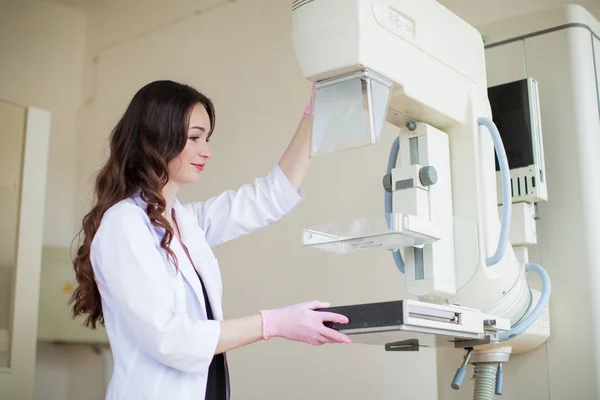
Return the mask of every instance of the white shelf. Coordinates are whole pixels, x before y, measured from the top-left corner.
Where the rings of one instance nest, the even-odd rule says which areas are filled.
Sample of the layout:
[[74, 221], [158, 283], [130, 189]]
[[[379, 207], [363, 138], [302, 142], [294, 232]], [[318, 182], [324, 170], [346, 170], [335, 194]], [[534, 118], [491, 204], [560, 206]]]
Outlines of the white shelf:
[[383, 214], [379, 217], [363, 218], [311, 227], [303, 229], [303, 245], [309, 247], [341, 254], [360, 251], [373, 250], [392, 250], [409, 246], [420, 246], [432, 243], [440, 239], [438, 224], [426, 219], [411, 215], [395, 213], [393, 214]]

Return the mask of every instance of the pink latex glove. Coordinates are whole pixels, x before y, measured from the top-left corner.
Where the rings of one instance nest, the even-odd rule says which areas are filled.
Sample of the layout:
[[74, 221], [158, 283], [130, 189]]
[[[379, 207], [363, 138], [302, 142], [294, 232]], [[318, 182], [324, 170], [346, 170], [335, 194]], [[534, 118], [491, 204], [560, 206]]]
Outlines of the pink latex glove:
[[338, 331], [324, 326], [323, 322], [330, 322], [346, 324], [350, 321], [343, 315], [321, 311], [314, 311], [315, 309], [329, 307], [328, 303], [317, 301], [311, 301], [273, 310], [262, 310], [261, 314], [263, 318], [263, 339], [267, 340], [273, 337], [280, 337], [285, 339], [307, 343], [315, 346], [327, 343], [351, 343], [350, 337]]
[[312, 95], [313, 97], [315, 92], [316, 86], [316, 82], [313, 82], [312, 84], [311, 101], [310, 100], [304, 111], [304, 114], [309, 115], [311, 115], [311, 109]]

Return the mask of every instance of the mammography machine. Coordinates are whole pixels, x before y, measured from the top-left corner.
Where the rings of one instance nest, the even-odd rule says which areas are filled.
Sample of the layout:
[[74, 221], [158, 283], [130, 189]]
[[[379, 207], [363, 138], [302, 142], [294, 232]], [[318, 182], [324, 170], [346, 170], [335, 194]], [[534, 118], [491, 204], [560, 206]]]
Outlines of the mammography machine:
[[[483, 41], [480, 33], [434, 0], [293, 0], [293, 45], [304, 77], [317, 83], [312, 103], [313, 115], [311, 156], [316, 157], [378, 143], [385, 123], [398, 127], [400, 132], [392, 147], [386, 173], [382, 173], [382, 197], [386, 198], [382, 215], [306, 228], [303, 233], [304, 246], [345, 254], [356, 251], [378, 250], [391, 252], [390, 259], [405, 276], [406, 290], [419, 300], [401, 299], [397, 301], [339, 306], [328, 309], [349, 316], [350, 324], [331, 326], [352, 336], [353, 342], [385, 346], [387, 351], [416, 351], [422, 346], [453, 346], [466, 354], [450, 386], [459, 390], [469, 362], [475, 366], [475, 399], [487, 399], [503, 392], [503, 365], [514, 354], [530, 351], [546, 341], [550, 335], [547, 306], [550, 293], [550, 279], [542, 266], [528, 262], [527, 245], [535, 242], [528, 227], [535, 223], [535, 204], [547, 199], [542, 140], [535, 79], [523, 80], [519, 88], [525, 95], [531, 128], [526, 147], [517, 151], [512, 142], [505, 143], [492, 119]], [[542, 280], [541, 292], [528, 286], [527, 272], [535, 272]], [[516, 156], [532, 161], [515, 169], [508, 164]]]

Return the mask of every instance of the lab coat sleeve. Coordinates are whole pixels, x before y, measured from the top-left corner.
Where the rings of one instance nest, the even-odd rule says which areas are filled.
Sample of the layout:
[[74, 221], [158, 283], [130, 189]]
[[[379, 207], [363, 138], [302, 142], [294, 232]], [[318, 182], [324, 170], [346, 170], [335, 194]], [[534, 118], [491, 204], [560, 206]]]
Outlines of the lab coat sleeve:
[[152, 233], [153, 228], [143, 210], [132, 204], [119, 204], [106, 213], [92, 243], [92, 260], [100, 292], [119, 324], [123, 324], [130, 330], [144, 350], [159, 361], [175, 369], [191, 372], [206, 372], [212, 360], [220, 335], [220, 321], [193, 321], [183, 313], [176, 313], [174, 285], [170, 284], [178, 272], [172, 264], [168, 264], [162, 251], [157, 247], [158, 241]]
[[267, 176], [255, 179], [253, 183], [244, 185], [236, 191], [230, 190], [223, 193], [204, 202], [193, 203], [186, 205], [196, 216], [200, 225], [206, 234], [206, 240], [210, 246], [216, 246], [232, 239], [259, 229], [268, 225], [278, 220], [291, 211], [305, 196], [302, 188], [296, 190], [278, 164], [276, 164]]

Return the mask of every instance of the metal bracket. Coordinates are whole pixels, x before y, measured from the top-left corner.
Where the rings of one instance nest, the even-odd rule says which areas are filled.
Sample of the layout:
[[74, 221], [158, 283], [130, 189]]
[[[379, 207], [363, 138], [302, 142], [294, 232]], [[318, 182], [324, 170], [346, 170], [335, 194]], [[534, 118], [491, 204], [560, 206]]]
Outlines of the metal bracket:
[[409, 339], [406, 340], [395, 342], [385, 344], [385, 351], [419, 351], [420, 346], [419, 345], [419, 339]]
[[467, 339], [460, 339], [454, 340], [454, 347], [457, 348], [469, 348], [476, 347], [476, 346], [489, 344], [492, 342], [490, 336], [485, 336], [485, 338], [481, 339], [475, 339], [471, 340]]
[[496, 353], [479, 353], [473, 354], [470, 360], [471, 364], [484, 363], [505, 363], [509, 361], [510, 357], [510, 353], [494, 352]]

